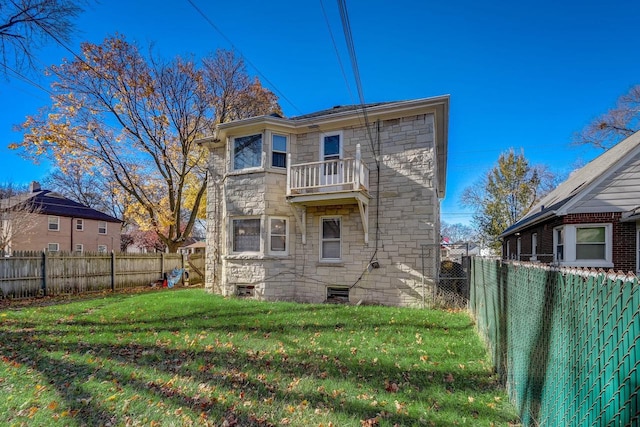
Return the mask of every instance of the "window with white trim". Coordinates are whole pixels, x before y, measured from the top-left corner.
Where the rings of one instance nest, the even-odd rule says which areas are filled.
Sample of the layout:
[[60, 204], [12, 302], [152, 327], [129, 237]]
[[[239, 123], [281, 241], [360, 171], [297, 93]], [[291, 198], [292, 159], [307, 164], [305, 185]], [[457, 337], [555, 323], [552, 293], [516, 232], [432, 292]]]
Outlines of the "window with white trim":
[[260, 252], [261, 228], [261, 223], [260, 218], [242, 218], [240, 219], [232, 219], [232, 252], [236, 253], [249, 252]]
[[554, 260], [562, 265], [581, 267], [596, 267], [609, 268], [613, 267], [612, 250], [612, 224], [608, 223], [600, 223], [596, 224], [585, 224], [565, 225], [561, 227], [554, 228]]
[[107, 222], [105, 221], [98, 221], [98, 234], [107, 234]]
[[107, 253], [107, 246], [105, 245], [98, 245], [97, 251], [99, 252], [97, 253]]
[[48, 216], [48, 230], [51, 231], [59, 231], [60, 229], [60, 217], [58, 216]]
[[75, 247], [75, 252], [79, 253], [83, 253], [83, 244], [76, 244]]
[[269, 253], [276, 255], [287, 255], [288, 251], [288, 223], [287, 218], [281, 217], [269, 217], [269, 234], [268, 238], [269, 244]]
[[537, 233], [532, 233], [531, 238], [531, 258], [529, 258], [533, 261], [537, 260], [538, 244], [538, 242], [537, 237], [538, 237]]
[[323, 217], [320, 219], [321, 225], [321, 248], [320, 259], [323, 261], [331, 261], [335, 262], [341, 260], [341, 217]]
[[553, 229], [554, 261], [557, 262], [562, 262], [564, 259], [564, 227], [558, 227]]
[[506, 259], [510, 259], [511, 257], [510, 244], [510, 240], [507, 240], [506, 242], [506, 246], [505, 253]]
[[58, 252], [59, 250], [59, 244], [57, 243], [48, 243], [47, 250], [47, 252]]
[[83, 231], [84, 227], [84, 220], [82, 219], [76, 219], [75, 222], [75, 227], [76, 231]]
[[256, 168], [262, 166], [262, 134], [256, 134], [247, 136], [237, 137], [233, 139], [233, 153], [232, 157], [233, 161], [233, 170], [239, 170], [251, 168]]
[[517, 260], [521, 260], [521, 253], [522, 241], [521, 237], [518, 237], [516, 241], [516, 258]]
[[287, 144], [287, 137], [283, 135], [273, 134], [272, 137], [272, 142], [271, 153], [272, 157], [271, 166], [277, 168], [286, 168]]

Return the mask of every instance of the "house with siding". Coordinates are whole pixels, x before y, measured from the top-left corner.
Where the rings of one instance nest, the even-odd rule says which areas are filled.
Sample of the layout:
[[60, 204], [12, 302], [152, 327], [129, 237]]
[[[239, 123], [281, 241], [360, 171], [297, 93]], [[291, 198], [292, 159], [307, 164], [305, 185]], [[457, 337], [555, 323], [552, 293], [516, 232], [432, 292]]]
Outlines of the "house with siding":
[[[107, 252], [120, 250], [121, 230], [121, 220], [69, 199], [57, 193], [42, 189], [39, 183], [33, 181], [28, 192], [5, 199], [0, 200], [0, 209], [18, 212], [22, 211], [27, 218], [28, 224], [21, 220], [22, 230], [12, 231], [10, 241], [4, 251], [10, 254], [17, 251], [80, 252]], [[3, 227], [7, 228], [13, 226], [8, 223]]]
[[255, 117], [217, 125], [213, 135], [200, 141], [210, 150], [207, 213], [206, 288], [218, 294], [248, 296], [258, 299], [309, 302], [358, 302], [405, 306], [420, 306], [433, 289], [440, 249], [440, 201], [445, 195], [447, 151], [449, 96], [354, 106], [342, 106], [291, 118], [274, 115]]
[[504, 258], [550, 263], [571, 267], [588, 267], [619, 270], [625, 272], [640, 272], [639, 244], [640, 240], [640, 133], [636, 133], [611, 148], [580, 169], [573, 172], [568, 179], [547, 195], [522, 218], [502, 233]]

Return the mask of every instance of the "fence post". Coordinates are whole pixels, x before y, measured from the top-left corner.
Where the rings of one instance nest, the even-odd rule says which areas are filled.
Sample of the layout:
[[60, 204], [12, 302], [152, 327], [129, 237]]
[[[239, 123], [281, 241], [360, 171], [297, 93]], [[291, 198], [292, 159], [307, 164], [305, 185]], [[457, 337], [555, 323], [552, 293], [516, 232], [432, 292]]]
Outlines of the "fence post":
[[115, 278], [116, 274], [115, 267], [116, 263], [115, 262], [115, 253], [112, 249], [111, 254], [110, 266], [111, 268], [111, 288], [112, 292], [115, 292]]
[[43, 250], [42, 255], [42, 280], [41, 289], [43, 293], [43, 296], [47, 296], [47, 252]]

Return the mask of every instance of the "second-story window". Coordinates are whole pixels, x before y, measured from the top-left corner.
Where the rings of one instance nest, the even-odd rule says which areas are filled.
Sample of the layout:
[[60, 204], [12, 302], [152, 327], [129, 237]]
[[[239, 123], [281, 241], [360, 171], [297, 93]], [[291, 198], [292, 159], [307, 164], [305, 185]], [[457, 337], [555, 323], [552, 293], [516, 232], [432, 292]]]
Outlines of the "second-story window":
[[84, 227], [84, 224], [83, 219], [76, 219], [75, 222], [75, 227], [77, 231], [83, 231]]
[[286, 168], [287, 142], [287, 138], [286, 136], [274, 134], [272, 137], [272, 167], [282, 168]]
[[250, 168], [261, 167], [262, 151], [262, 135], [260, 134], [253, 135], [234, 138], [233, 149], [233, 170], [240, 170]]
[[56, 216], [49, 216], [48, 219], [48, 230], [51, 231], [59, 231], [60, 229], [60, 217]]
[[98, 224], [98, 233], [101, 234], [107, 234], [107, 225], [106, 221], [99, 221]]

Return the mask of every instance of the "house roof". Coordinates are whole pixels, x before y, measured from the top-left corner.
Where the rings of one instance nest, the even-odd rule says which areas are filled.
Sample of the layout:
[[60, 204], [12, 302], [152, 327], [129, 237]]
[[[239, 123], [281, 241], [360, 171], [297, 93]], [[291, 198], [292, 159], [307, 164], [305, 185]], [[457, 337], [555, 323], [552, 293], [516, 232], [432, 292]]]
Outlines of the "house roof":
[[438, 194], [440, 198], [444, 197], [446, 185], [449, 108], [449, 95], [400, 101], [372, 103], [363, 105], [336, 106], [332, 108], [298, 116], [287, 118], [271, 115], [258, 116], [230, 122], [218, 124], [213, 135], [202, 139], [197, 142], [213, 147], [225, 145], [227, 137], [252, 132], [262, 132], [266, 126], [273, 131], [291, 133], [305, 133], [313, 131], [331, 131], [349, 126], [362, 125], [365, 110], [369, 121], [382, 120], [387, 120], [429, 113], [433, 113], [435, 117], [435, 132], [437, 164], [436, 168], [438, 181]]
[[583, 167], [571, 173], [570, 177], [544, 197], [525, 215], [518, 221], [503, 232], [500, 237], [505, 236], [554, 216], [560, 216], [568, 214], [591, 193], [605, 180], [614, 176], [623, 166], [627, 164], [637, 156], [640, 156], [640, 132], [637, 132], [606, 151]]
[[69, 199], [57, 193], [46, 190], [38, 190], [38, 191], [22, 194], [9, 198], [0, 200], [0, 207], [4, 209], [12, 207], [21, 204], [29, 204], [35, 207], [38, 213], [49, 215], [97, 220], [116, 223], [121, 223], [122, 221], [109, 215]]

